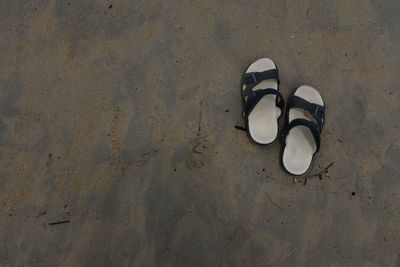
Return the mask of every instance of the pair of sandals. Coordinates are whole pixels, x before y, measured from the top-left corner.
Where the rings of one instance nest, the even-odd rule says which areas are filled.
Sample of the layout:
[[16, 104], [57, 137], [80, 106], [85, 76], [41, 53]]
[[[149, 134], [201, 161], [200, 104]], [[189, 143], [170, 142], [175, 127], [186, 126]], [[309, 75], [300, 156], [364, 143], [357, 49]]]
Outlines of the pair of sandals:
[[[317, 90], [310, 86], [303, 85], [296, 89], [289, 98], [287, 106], [287, 113], [285, 126], [281, 138], [282, 143], [281, 164], [286, 171], [292, 175], [301, 175], [307, 172], [311, 165], [314, 155], [319, 151], [320, 145], [320, 136], [325, 117], [325, 109], [323, 100], [320, 94]], [[245, 128], [249, 137], [254, 143], [265, 146], [272, 144], [278, 138], [278, 121], [284, 111], [285, 105], [284, 99], [279, 91], [279, 72], [273, 60], [266, 58], [260, 58], [249, 66], [243, 78], [242, 99], [243, 97], [243, 116], [245, 120]]]

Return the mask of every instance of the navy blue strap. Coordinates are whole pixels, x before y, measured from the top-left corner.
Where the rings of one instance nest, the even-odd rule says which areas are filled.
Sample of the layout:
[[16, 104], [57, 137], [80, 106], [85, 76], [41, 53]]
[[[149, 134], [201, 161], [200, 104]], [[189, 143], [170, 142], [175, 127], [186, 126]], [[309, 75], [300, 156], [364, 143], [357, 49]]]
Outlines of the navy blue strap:
[[284, 131], [283, 140], [286, 141], [286, 137], [289, 133], [292, 128], [299, 126], [304, 126], [308, 128], [311, 132], [313, 136], [316, 143], [317, 148], [316, 152], [318, 152], [320, 147], [320, 139], [321, 129], [317, 123], [316, 125], [316, 123], [306, 119], [302, 119], [298, 118], [300, 119], [295, 119], [289, 123], [286, 130]]
[[272, 94], [277, 96], [276, 99], [276, 104], [283, 112], [284, 106], [284, 100], [282, 96], [278, 90], [270, 88], [265, 89], [261, 89], [253, 91], [253, 88], [263, 80], [271, 80], [271, 79], [275, 80], [279, 83], [279, 71], [276, 69], [272, 69], [265, 71], [261, 72], [257, 72], [245, 73], [243, 78], [243, 82], [247, 87], [243, 90], [244, 104], [244, 111], [243, 115], [246, 119], [260, 100], [266, 95]]
[[260, 99], [266, 95], [276, 95], [276, 106], [278, 106], [283, 112], [284, 108], [284, 100], [282, 96], [278, 90], [270, 88], [266, 89], [261, 89], [254, 91], [250, 93], [249, 92], [245, 92], [244, 113], [244, 117], [247, 118], [251, 112], [260, 100]]
[[305, 110], [309, 112], [317, 122], [319, 127], [322, 128], [322, 125], [325, 118], [325, 107], [314, 103], [311, 103], [304, 99], [295, 95], [291, 97], [290, 98], [287, 106], [288, 110], [292, 108], [300, 108]]
[[243, 83], [247, 85], [257, 84], [262, 81], [264, 80], [268, 80], [273, 79], [278, 81], [279, 84], [279, 71], [276, 69], [271, 69], [266, 71], [261, 72], [257, 72], [245, 73], [244, 77], [243, 78]]

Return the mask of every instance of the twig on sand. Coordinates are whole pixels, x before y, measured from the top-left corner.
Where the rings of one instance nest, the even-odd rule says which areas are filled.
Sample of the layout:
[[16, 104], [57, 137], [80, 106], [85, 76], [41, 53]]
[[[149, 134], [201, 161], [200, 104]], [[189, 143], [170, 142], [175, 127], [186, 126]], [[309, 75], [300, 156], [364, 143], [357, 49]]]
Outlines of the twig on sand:
[[65, 221], [61, 221], [51, 222], [47, 224], [49, 225], [54, 225], [68, 223], [71, 221], [69, 220], [63, 220]]
[[330, 164], [318, 173], [310, 175], [305, 177], [304, 182], [303, 184], [306, 185], [308, 179], [311, 178], [315, 177], [319, 177], [320, 180], [322, 180], [323, 175], [327, 173], [328, 173], [329, 168], [331, 168], [334, 164], [336, 162], [331, 162]]
[[246, 128], [238, 125], [235, 125], [235, 129], [243, 131], [246, 131]]
[[155, 122], [159, 123], [161, 122], [154, 117], [150, 115], [150, 118], [154, 120]]

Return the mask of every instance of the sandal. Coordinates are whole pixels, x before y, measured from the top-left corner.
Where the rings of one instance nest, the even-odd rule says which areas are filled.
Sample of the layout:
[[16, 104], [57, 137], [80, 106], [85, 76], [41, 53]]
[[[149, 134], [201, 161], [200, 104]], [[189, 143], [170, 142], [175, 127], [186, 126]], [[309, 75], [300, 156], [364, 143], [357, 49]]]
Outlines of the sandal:
[[284, 101], [282, 96], [278, 90], [279, 84], [279, 73], [277, 68], [272, 60], [268, 58], [260, 58], [249, 66], [243, 78], [242, 98], [243, 100], [243, 116], [245, 120], [245, 126], [249, 139], [255, 143], [261, 145], [268, 145], [274, 142], [278, 134], [278, 120], [284, 109]]
[[322, 97], [317, 90], [310, 86], [303, 85], [296, 90], [293, 95], [289, 98], [287, 110], [287, 124], [284, 132], [282, 136], [282, 142], [283, 146], [282, 151], [281, 163], [284, 169], [289, 173], [293, 175], [301, 175], [307, 172], [314, 156], [319, 151], [320, 145], [320, 136], [325, 117], [325, 108]]

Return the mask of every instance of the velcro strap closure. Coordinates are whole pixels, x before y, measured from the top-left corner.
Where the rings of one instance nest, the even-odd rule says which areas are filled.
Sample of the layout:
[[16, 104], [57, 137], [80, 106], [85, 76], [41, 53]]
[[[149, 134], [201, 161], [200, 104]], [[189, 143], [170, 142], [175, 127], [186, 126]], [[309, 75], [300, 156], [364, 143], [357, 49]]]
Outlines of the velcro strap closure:
[[305, 110], [309, 112], [315, 119], [318, 123], [318, 127], [322, 128], [322, 124], [325, 118], [325, 107], [314, 103], [311, 103], [304, 99], [300, 97], [296, 96], [291, 96], [288, 102], [287, 109], [294, 108], [300, 108]]
[[257, 72], [245, 73], [245, 74], [243, 78], [243, 83], [247, 85], [254, 84], [258, 83], [264, 80], [268, 80], [273, 79], [279, 81], [279, 71], [276, 69], [272, 69], [262, 72]]

